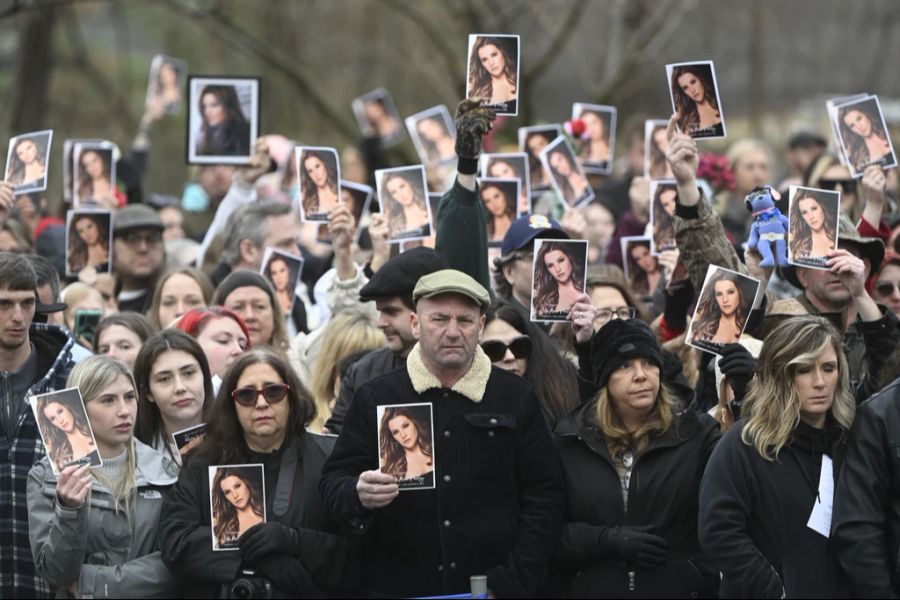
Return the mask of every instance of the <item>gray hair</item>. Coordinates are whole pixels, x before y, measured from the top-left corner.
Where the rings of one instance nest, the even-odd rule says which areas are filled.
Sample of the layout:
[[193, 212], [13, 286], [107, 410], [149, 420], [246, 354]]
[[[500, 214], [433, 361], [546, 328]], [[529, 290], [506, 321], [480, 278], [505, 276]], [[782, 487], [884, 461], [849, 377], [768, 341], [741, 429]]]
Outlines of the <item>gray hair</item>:
[[240, 260], [240, 243], [244, 240], [249, 240], [257, 246], [261, 246], [268, 234], [268, 228], [267, 219], [291, 213], [291, 205], [283, 202], [273, 200], [245, 205], [234, 211], [229, 217], [223, 233], [223, 249], [221, 255], [221, 261], [231, 266], [236, 265]]

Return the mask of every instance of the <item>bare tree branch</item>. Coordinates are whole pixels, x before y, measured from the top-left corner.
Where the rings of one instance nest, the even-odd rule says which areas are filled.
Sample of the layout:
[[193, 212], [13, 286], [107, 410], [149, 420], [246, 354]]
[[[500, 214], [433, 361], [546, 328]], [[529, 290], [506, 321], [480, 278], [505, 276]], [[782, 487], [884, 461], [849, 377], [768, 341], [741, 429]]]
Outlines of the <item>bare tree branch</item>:
[[569, 41], [574, 37], [576, 26], [588, 3], [584, 0], [577, 0], [572, 6], [562, 24], [552, 39], [541, 57], [522, 75], [525, 82], [530, 82], [539, 77], [550, 67]]
[[434, 22], [418, 10], [418, 4], [409, 3], [398, 0], [380, 0], [384, 5], [390, 8], [399, 15], [411, 21], [421, 29], [427, 41], [434, 45], [440, 55], [446, 70], [446, 76], [451, 79], [461, 81], [465, 75], [462, 65], [464, 61], [461, 57], [463, 53], [451, 47], [446, 38], [444, 32], [440, 31]]

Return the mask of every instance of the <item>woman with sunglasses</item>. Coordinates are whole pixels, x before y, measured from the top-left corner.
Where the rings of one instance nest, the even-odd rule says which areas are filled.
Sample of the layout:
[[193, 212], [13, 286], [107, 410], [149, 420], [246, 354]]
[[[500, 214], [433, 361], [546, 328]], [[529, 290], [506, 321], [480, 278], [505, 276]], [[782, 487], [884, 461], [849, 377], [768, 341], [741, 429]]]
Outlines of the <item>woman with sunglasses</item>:
[[[348, 591], [356, 583], [354, 548], [350, 541], [336, 534], [337, 526], [326, 514], [318, 492], [319, 473], [334, 444], [334, 438], [311, 433], [305, 430], [315, 415], [315, 402], [287, 362], [269, 349], [255, 348], [240, 355], [226, 372], [210, 413], [215, 415], [202, 442], [190, 455], [164, 507], [160, 538], [163, 561], [178, 575], [185, 578], [184, 596], [216, 597], [239, 576], [239, 569], [252, 569], [272, 584], [275, 593], [303, 597]], [[264, 466], [266, 521], [250, 528], [237, 539], [239, 552], [215, 552], [211, 544], [211, 531], [209, 466], [259, 464]]]
[[573, 365], [560, 356], [549, 337], [531, 322], [525, 320], [522, 313], [506, 300], [496, 299], [488, 309], [481, 344], [483, 350], [495, 366], [515, 373], [531, 383], [542, 405], [542, 411], [549, 428], [561, 417], [567, 413], [579, 403], [579, 389], [577, 372]]
[[191, 336], [177, 329], [164, 329], [144, 343], [135, 361], [134, 374], [139, 397], [135, 435], [142, 442], [162, 452], [166, 452], [176, 463], [181, 464], [183, 455], [195, 446], [196, 442], [181, 448], [177, 446], [173, 437], [174, 433], [199, 425], [204, 422], [204, 407], [214, 398], [210, 371], [203, 349]]

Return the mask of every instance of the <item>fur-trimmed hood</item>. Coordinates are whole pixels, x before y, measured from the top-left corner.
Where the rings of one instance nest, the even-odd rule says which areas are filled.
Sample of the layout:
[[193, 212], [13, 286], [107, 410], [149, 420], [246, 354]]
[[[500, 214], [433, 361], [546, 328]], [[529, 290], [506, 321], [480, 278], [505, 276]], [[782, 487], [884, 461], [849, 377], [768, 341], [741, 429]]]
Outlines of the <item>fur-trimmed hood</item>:
[[[460, 394], [478, 404], [482, 401], [490, 374], [492, 363], [478, 344], [475, 352], [475, 356], [468, 372], [452, 386], [451, 390]], [[435, 388], [439, 389], [443, 387], [437, 377], [427, 369], [422, 359], [418, 342], [410, 352], [407, 358], [406, 368], [414, 389], [420, 394], [427, 390]]]

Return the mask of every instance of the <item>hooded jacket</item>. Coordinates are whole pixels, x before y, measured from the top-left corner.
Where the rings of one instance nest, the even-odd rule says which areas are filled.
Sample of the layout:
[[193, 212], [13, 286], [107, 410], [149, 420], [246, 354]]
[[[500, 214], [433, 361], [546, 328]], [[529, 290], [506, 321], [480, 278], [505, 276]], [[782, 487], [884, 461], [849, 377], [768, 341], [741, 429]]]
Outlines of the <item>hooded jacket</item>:
[[837, 482], [848, 433], [831, 422], [823, 429], [815, 429], [801, 420], [774, 462], [763, 459], [754, 446], [743, 442], [741, 435], [747, 423], [747, 418], [740, 420], [722, 439], [709, 461], [700, 489], [700, 541], [706, 554], [723, 575], [719, 593], [722, 598], [829, 598], [837, 595], [836, 568], [828, 538], [807, 526], [817, 497], [823, 454], [832, 458], [833, 479]]
[[164, 496], [177, 479], [177, 466], [157, 451], [135, 439], [136, 464], [135, 477], [135, 493], [127, 515], [120, 505], [117, 511], [111, 492], [94, 479], [88, 499], [79, 508], [66, 508], [59, 503], [57, 495], [58, 478], [53, 473], [47, 456], [31, 469], [28, 478], [28, 505], [31, 544], [38, 571], [49, 584], [58, 589], [58, 596], [65, 597], [65, 589], [72, 581], [77, 582], [77, 596], [87, 598], [155, 597], [164, 598], [177, 594], [176, 580], [162, 562], [158, 546], [159, 521]]
[[0, 405], [9, 406], [18, 412], [17, 429], [0, 435], [0, 541], [0, 597], [48, 596], [52, 591], [36, 572], [29, 539], [26, 494], [29, 469], [46, 453], [28, 400], [33, 396], [65, 388], [68, 373], [74, 365], [73, 357], [74, 339], [64, 327], [43, 323], [33, 323], [29, 330], [29, 338], [35, 349], [37, 377], [24, 397], [12, 397], [9, 373], [0, 372]]
[[[720, 436], [716, 421], [687, 409], [674, 416], [667, 432], [650, 434], [646, 450], [634, 462], [630, 479], [627, 510], [624, 503], [620, 480], [602, 433], [591, 417], [596, 409], [596, 402], [587, 402], [561, 419], [554, 432], [560, 455], [567, 492], [565, 524], [553, 567], [554, 578], [567, 597], [714, 597], [717, 585], [717, 575], [703, 555], [697, 536], [698, 491], [704, 468]], [[619, 526], [653, 526], [652, 532], [668, 541], [667, 560], [656, 569], [644, 571], [608, 555], [600, 540], [604, 530]]]

